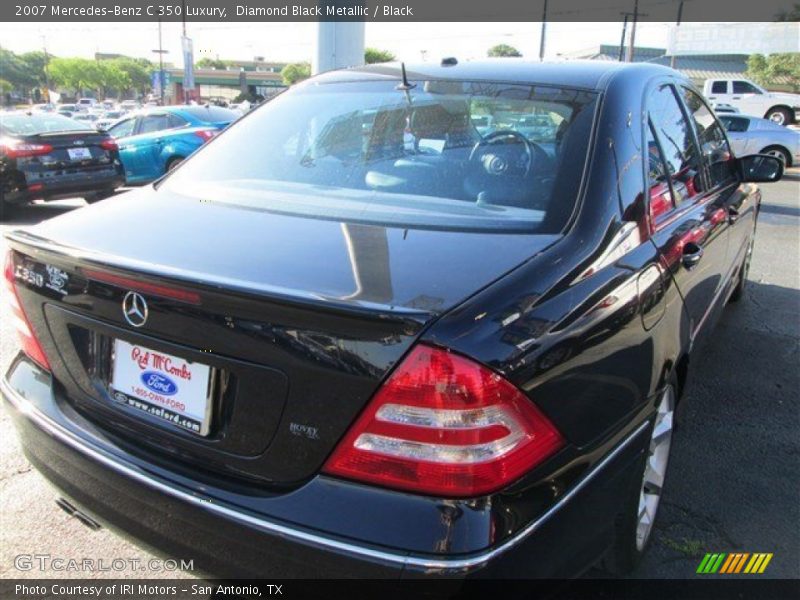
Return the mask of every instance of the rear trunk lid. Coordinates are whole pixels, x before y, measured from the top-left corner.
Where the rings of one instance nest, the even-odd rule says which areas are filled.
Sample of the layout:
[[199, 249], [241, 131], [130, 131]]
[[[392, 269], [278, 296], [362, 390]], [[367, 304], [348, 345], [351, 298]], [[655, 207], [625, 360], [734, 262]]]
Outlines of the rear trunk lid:
[[109, 140], [108, 135], [100, 132], [73, 132], [51, 133], [26, 136], [17, 139], [33, 144], [41, 144], [49, 146], [51, 150], [45, 154], [18, 158], [17, 163], [18, 168], [25, 173], [27, 183], [51, 183], [60, 176], [112, 168], [117, 153], [110, 147], [102, 147], [102, 143]]
[[[55, 376], [74, 408], [135, 451], [155, 460], [176, 461], [220, 475], [288, 487], [313, 476], [384, 378], [435, 318], [553, 242], [555, 236], [542, 236], [411, 230], [278, 215], [176, 195], [148, 187], [8, 235], [15, 254], [20, 299], [48, 355]], [[133, 380], [120, 371], [149, 370], [157, 359], [163, 373], [169, 357], [168, 376], [177, 387], [187, 384], [187, 373], [207, 384], [207, 399], [195, 390], [208, 431], [197, 431], [122, 402], [115, 393]], [[129, 320], [133, 293], [145, 301], [146, 309]], [[171, 385], [156, 377], [150, 389], [166, 395]]]

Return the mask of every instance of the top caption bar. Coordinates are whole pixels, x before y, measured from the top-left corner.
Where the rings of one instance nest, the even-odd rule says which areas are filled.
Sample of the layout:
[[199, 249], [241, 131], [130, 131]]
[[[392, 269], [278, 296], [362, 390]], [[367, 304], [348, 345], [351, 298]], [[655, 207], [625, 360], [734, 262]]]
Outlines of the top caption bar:
[[4, 0], [0, 5], [0, 22], [33, 21], [53, 22], [164, 21], [241, 22], [322, 21], [455, 22], [549, 21], [554, 22], [587, 21], [621, 21], [626, 12], [631, 19], [636, 11], [638, 21], [690, 22], [695, 21], [776, 21], [798, 19], [794, 0], [760, 0], [756, 2], [732, 2], [725, 0], [552, 0], [541, 0], [413, 0], [390, 2], [379, 0], [322, 0], [285, 2], [280, 0], [154, 0]]

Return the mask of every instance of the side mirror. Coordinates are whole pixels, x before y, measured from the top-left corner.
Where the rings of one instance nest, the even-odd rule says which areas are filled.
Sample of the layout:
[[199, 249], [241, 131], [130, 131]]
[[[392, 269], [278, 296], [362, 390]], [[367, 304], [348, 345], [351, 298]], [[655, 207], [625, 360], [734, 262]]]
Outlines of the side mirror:
[[738, 160], [739, 167], [743, 182], [775, 182], [780, 180], [784, 173], [785, 165], [780, 159], [770, 155], [758, 154], [743, 157]]

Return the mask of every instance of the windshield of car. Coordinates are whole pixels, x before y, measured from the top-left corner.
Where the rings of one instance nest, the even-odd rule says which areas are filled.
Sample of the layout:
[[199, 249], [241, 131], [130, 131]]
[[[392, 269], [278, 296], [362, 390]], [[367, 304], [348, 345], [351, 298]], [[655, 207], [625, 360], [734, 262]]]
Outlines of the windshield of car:
[[415, 82], [411, 91], [397, 90], [397, 81], [304, 84], [274, 99], [231, 127], [162, 183], [165, 189], [215, 202], [230, 203], [286, 214], [407, 227], [492, 231], [560, 232], [574, 209], [587, 156], [597, 94], [587, 91], [548, 86], [447, 80]]
[[85, 123], [81, 123], [72, 119], [56, 113], [38, 113], [32, 114], [20, 113], [0, 114], [0, 132], [6, 135], [34, 135], [44, 133], [66, 131], [91, 131]]

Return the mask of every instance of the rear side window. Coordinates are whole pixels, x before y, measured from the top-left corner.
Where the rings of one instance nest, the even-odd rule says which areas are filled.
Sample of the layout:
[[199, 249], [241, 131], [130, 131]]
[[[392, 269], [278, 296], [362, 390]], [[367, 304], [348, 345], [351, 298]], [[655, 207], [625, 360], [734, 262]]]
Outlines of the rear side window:
[[710, 181], [712, 187], [723, 184], [728, 181], [732, 180], [735, 176], [734, 166], [732, 162], [732, 154], [721, 125], [712, 112], [698, 95], [688, 88], [682, 88], [684, 100], [689, 113], [693, 119], [703, 157], [707, 164]]
[[648, 110], [656, 138], [664, 157], [677, 204], [694, 200], [703, 190], [700, 156], [693, 139], [691, 127], [685, 117], [671, 85], [664, 85], [652, 93], [648, 101]]
[[748, 119], [737, 117], [729, 117], [725, 116], [720, 118], [720, 120], [727, 131], [732, 133], [747, 132], [750, 123]]
[[649, 194], [650, 212], [657, 226], [661, 217], [674, 208], [674, 200], [670, 184], [670, 171], [656, 138], [652, 123], [650, 121], [647, 128], [648, 172], [648, 186]]
[[169, 122], [168, 115], [164, 114], [155, 114], [153, 115], [147, 115], [142, 118], [138, 133], [143, 134], [159, 131], [169, 128]]
[[733, 81], [733, 94], [759, 94], [762, 92], [760, 90], [748, 82], [746, 81]]
[[711, 89], [711, 93], [716, 94], [727, 94], [727, 81], [713, 81]]
[[173, 114], [168, 114], [168, 128], [176, 128], [185, 126], [188, 122], [180, 116]]

